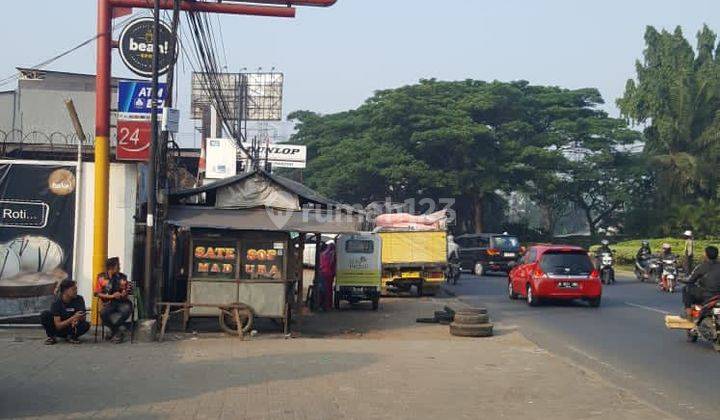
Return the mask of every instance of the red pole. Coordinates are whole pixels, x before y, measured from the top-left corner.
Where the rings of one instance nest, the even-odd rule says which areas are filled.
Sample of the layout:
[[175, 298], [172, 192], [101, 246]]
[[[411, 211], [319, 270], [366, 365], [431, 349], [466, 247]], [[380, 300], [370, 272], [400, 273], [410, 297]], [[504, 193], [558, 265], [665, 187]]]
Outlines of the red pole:
[[[96, 96], [95, 125], [94, 164], [95, 179], [94, 184], [94, 217], [92, 274], [93, 282], [98, 274], [104, 271], [107, 257], [108, 233], [109, 174], [109, 155], [111, 84], [111, 70], [112, 32], [111, 28], [112, 14], [112, 7], [108, 0], [98, 0], [97, 31]], [[96, 303], [93, 299], [93, 310], [96, 310]]]
[[[198, 1], [182, 1], [181, 6], [181, 10], [185, 11], [208, 12], [226, 14], [278, 17], [284, 17], [291, 18], [295, 17], [296, 9], [292, 7], [248, 5], [233, 3], [214, 3]], [[113, 7], [151, 8], [152, 3], [147, 0], [108, 0]], [[160, 9], [173, 9], [173, 0], [160, 0]]]
[[308, 6], [325, 7], [329, 7], [337, 3], [337, 0], [234, 0], [234, 1], [247, 3], [268, 4], [280, 5], [297, 6]]

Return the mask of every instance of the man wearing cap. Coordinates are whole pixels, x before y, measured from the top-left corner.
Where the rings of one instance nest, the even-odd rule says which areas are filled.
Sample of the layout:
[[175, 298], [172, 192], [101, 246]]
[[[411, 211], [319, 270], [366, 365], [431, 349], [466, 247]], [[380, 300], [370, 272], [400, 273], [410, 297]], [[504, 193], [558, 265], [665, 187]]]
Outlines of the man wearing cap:
[[684, 252], [685, 256], [686, 268], [686, 273], [691, 273], [694, 267], [694, 242], [693, 233], [690, 229], [684, 232], [685, 239], [686, 237]]

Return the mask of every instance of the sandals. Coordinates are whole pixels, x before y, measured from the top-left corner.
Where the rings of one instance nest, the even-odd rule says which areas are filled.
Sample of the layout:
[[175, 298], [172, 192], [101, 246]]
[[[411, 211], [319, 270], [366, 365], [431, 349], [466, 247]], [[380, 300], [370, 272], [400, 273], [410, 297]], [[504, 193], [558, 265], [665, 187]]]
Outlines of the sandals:
[[54, 337], [49, 337], [45, 340], [44, 344], [47, 345], [53, 345], [57, 344], [57, 339]]

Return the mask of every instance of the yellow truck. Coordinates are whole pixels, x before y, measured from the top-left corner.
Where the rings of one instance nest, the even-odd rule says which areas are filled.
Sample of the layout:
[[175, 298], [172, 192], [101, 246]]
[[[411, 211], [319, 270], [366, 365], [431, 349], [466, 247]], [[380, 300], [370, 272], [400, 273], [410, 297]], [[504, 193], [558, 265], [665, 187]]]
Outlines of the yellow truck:
[[433, 295], [445, 279], [445, 272], [447, 265], [447, 231], [379, 230], [382, 242], [381, 260], [382, 264], [382, 289], [384, 293], [397, 291], [406, 292], [415, 287], [418, 297], [427, 294]]

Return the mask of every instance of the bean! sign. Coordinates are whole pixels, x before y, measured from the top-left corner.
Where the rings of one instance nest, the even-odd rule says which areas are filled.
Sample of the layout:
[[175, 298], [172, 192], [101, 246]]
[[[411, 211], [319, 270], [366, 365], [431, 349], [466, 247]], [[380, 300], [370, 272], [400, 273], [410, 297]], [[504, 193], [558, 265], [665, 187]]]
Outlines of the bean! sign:
[[147, 161], [149, 158], [149, 147], [151, 143], [151, 125], [149, 120], [118, 120], [117, 127], [117, 138], [116, 159], [127, 161]]

